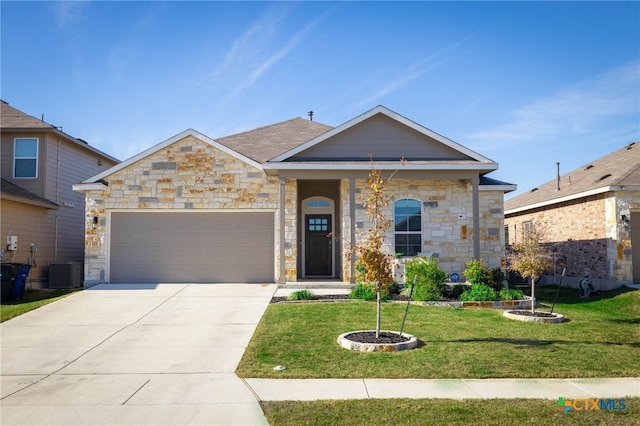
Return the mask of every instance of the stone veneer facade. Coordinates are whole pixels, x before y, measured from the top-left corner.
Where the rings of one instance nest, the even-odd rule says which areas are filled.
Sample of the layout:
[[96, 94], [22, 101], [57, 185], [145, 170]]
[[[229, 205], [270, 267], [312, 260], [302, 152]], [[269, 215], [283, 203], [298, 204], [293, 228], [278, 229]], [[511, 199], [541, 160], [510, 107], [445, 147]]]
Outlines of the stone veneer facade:
[[[423, 256], [437, 256], [439, 265], [447, 273], [457, 272], [464, 282], [463, 272], [468, 261], [474, 258], [473, 247], [473, 206], [471, 185], [468, 180], [402, 179], [397, 178], [387, 182], [386, 191], [390, 198], [389, 206], [384, 209], [384, 215], [393, 220], [393, 201], [408, 198], [420, 201], [422, 205], [422, 232]], [[504, 264], [503, 201], [503, 191], [481, 190], [480, 195], [480, 256], [490, 268], [500, 267]], [[363, 242], [369, 223], [365, 206], [368, 188], [366, 179], [356, 179], [356, 243]], [[341, 187], [342, 222], [344, 238], [342, 248], [345, 254], [349, 249], [350, 233], [348, 181], [343, 181]], [[386, 232], [385, 249], [394, 253], [394, 238], [393, 227]], [[348, 283], [350, 276], [350, 264], [343, 262], [343, 280]]]
[[[105, 179], [109, 184], [105, 189], [88, 191], [86, 195], [85, 284], [89, 285], [105, 282], [106, 260], [106, 228], [108, 211], [165, 209], [172, 210], [186, 209], [216, 211], [233, 209], [238, 211], [258, 209], [275, 212], [275, 229], [278, 234], [279, 181], [277, 177], [268, 176], [262, 171], [192, 136], [188, 136], [116, 172]], [[287, 182], [287, 212], [291, 208], [295, 209], [295, 182]], [[94, 217], [99, 218], [94, 226]]]
[[[280, 268], [280, 207], [279, 190], [284, 187], [285, 280], [291, 282], [298, 280], [297, 259], [298, 254], [297, 229], [299, 214], [297, 207], [297, 180], [268, 176], [262, 171], [192, 136], [188, 136], [106, 177], [109, 184], [105, 189], [86, 191], [85, 285], [91, 285], [106, 282], [107, 247], [106, 243], [108, 214], [112, 211], [133, 210], [177, 210], [222, 211], [231, 209], [237, 211], [258, 209], [275, 212], [274, 261], [276, 276]], [[419, 199], [423, 206], [423, 242], [425, 255], [437, 255], [441, 266], [447, 273], [463, 271], [467, 261], [473, 258], [472, 192], [470, 182], [463, 180], [418, 180], [392, 179], [386, 189], [392, 200], [407, 198]], [[502, 191], [484, 191], [480, 192], [480, 224], [481, 256], [490, 267], [501, 266], [504, 254]], [[342, 225], [342, 280], [347, 283], [351, 280], [350, 263], [344, 260], [349, 249], [350, 233], [349, 179], [343, 179], [340, 184], [340, 218], [336, 221]], [[356, 179], [356, 241], [360, 242], [366, 233], [367, 219], [364, 204], [367, 187], [367, 179]], [[387, 250], [393, 252], [393, 230], [387, 234]], [[393, 204], [386, 208], [387, 217], [393, 218]]]
[[[617, 191], [582, 198], [526, 212], [510, 215], [505, 220], [511, 244], [517, 241], [525, 222], [541, 225], [545, 232], [545, 241], [557, 247], [557, 261], [556, 274], [560, 274], [563, 268], [567, 267], [565, 284], [577, 286], [577, 280], [584, 276], [586, 270], [591, 268], [591, 277], [600, 289], [614, 288], [624, 284], [633, 282], [632, 274], [631, 241], [629, 225], [621, 220], [622, 215], [630, 218], [630, 210], [640, 208], [640, 191]], [[554, 272], [549, 270], [549, 280]]]

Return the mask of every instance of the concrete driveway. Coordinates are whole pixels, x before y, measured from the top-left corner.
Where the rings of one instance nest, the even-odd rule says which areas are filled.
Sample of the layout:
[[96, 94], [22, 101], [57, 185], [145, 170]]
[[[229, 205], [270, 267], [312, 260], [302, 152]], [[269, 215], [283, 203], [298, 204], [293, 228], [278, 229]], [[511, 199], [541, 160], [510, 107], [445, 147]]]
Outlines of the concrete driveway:
[[112, 284], [97, 286], [1, 324], [1, 425], [257, 425], [268, 424], [256, 399], [248, 387], [234, 373], [247, 344], [276, 289], [276, 285], [236, 284], [173, 284], [139, 285]]

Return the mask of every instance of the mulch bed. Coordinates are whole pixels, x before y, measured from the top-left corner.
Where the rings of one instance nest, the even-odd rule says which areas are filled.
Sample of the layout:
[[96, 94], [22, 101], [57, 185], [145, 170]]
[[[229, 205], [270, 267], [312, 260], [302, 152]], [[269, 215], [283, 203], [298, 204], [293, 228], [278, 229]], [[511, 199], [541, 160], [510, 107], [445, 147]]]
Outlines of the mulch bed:
[[[271, 304], [284, 302], [299, 303], [309, 302], [338, 301], [336, 302], [343, 301], [360, 300], [358, 299], [349, 299], [347, 295], [315, 295], [314, 299], [310, 300], [292, 301], [287, 299], [287, 297], [272, 297], [270, 302]], [[408, 300], [407, 296], [395, 295], [387, 300], [404, 301]]]
[[398, 335], [400, 334], [381, 331], [380, 333], [380, 337], [376, 339], [376, 335], [375, 331], [364, 331], [358, 332], [351, 333], [345, 336], [349, 341], [361, 343], [367, 343], [388, 344], [399, 343], [409, 341], [409, 338], [405, 336]]
[[514, 315], [525, 316], [533, 317], [548, 318], [554, 318], [558, 315], [544, 312], [536, 312], [534, 313], [530, 311], [520, 310], [514, 310], [509, 312]]

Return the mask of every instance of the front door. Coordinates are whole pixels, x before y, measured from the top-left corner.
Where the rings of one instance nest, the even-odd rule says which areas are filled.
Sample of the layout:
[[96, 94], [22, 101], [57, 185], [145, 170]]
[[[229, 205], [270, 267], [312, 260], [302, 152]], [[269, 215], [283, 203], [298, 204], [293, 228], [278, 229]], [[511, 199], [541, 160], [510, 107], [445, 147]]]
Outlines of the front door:
[[330, 234], [332, 230], [331, 214], [305, 214], [305, 276], [332, 276], [332, 242], [333, 238]]

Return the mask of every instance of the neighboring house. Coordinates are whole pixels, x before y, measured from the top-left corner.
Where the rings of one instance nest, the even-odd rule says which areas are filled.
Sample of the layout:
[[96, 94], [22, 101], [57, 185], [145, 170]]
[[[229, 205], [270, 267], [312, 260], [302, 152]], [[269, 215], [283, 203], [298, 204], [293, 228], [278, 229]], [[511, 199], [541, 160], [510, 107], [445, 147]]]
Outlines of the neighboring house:
[[[1, 212], [0, 231], [3, 260], [32, 264], [27, 285], [35, 287], [46, 287], [49, 276], [49, 264], [53, 262], [84, 262], [84, 236], [85, 198], [71, 189], [73, 184], [117, 164], [118, 160], [63, 132], [50, 124], [15, 109], [4, 101], [0, 101], [1, 165]], [[6, 252], [6, 236], [18, 237], [17, 252]]]
[[[577, 286], [577, 282], [589, 270], [596, 289], [609, 289], [632, 283], [640, 283], [640, 143], [631, 143], [623, 148], [561, 176], [527, 192], [505, 202], [505, 224], [509, 243], [514, 243], [529, 226], [540, 226], [545, 232], [545, 242], [555, 247], [555, 275], [558, 280], [563, 268], [567, 268], [563, 284]], [[550, 271], [547, 280], [553, 282], [554, 271]]]
[[375, 166], [387, 176], [397, 170], [387, 189], [392, 201], [385, 211], [395, 224], [386, 235], [387, 250], [409, 256], [419, 253], [439, 257], [440, 265], [448, 272], [461, 272], [470, 258], [484, 258], [491, 266], [500, 266], [504, 256], [503, 195], [516, 187], [483, 176], [499, 168], [497, 163], [385, 108], [381, 105], [335, 128], [300, 118], [294, 119], [215, 140], [189, 129], [73, 187], [87, 196], [85, 284], [131, 282], [247, 282], [283, 283], [309, 279], [328, 279], [353, 282], [353, 263], [345, 260], [346, 252], [366, 234], [367, 218], [364, 206], [371, 153]]

